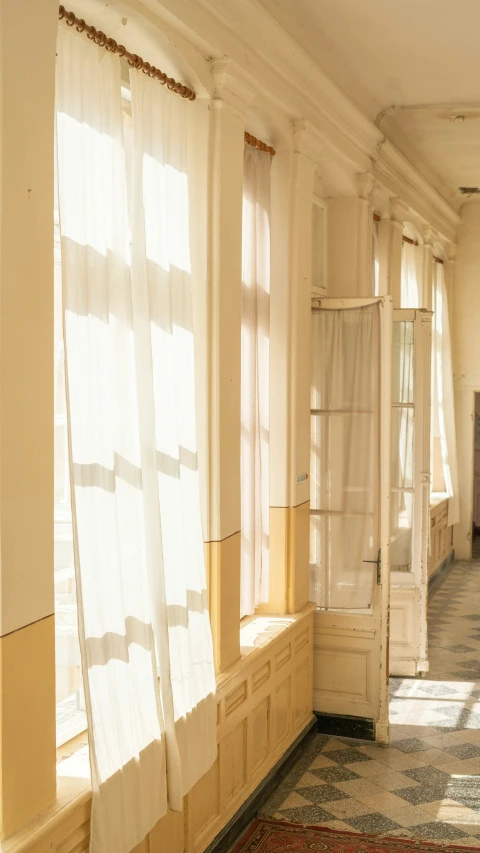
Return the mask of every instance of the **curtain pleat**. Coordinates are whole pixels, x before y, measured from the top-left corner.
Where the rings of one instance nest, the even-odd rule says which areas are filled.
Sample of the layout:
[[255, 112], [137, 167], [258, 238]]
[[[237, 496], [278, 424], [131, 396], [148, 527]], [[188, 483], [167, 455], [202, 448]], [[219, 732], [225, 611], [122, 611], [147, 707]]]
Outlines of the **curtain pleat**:
[[432, 365], [432, 437], [440, 439], [445, 489], [449, 497], [448, 525], [453, 525], [459, 522], [459, 501], [454, 402], [452, 362], [448, 303], [443, 264], [435, 264], [435, 274], [433, 292]]
[[66, 29], [60, 29], [58, 40], [57, 98], [57, 143], [67, 395], [79, 632], [88, 723], [92, 786], [91, 850], [95, 853], [129, 853], [166, 812], [165, 743], [157, 677], [146, 552], [141, 460], [137, 413], [137, 393], [128, 243], [125, 164], [122, 127], [120, 59]]
[[189, 245], [189, 197], [188, 193], [186, 103], [140, 73], [132, 72], [130, 78], [132, 101], [132, 269], [135, 344], [142, 469], [145, 496], [147, 557], [153, 598], [153, 616], [167, 744], [167, 767], [169, 806], [180, 811], [183, 797], [208, 770], [216, 759], [216, 687], [208, 606], [199, 492], [196, 435], [192, 293], [193, 281]]
[[270, 184], [271, 156], [246, 144], [244, 155], [244, 176], [242, 234], [242, 316], [241, 339], [241, 607], [241, 617], [253, 614], [257, 605], [268, 600], [269, 565], [269, 395], [270, 277]]

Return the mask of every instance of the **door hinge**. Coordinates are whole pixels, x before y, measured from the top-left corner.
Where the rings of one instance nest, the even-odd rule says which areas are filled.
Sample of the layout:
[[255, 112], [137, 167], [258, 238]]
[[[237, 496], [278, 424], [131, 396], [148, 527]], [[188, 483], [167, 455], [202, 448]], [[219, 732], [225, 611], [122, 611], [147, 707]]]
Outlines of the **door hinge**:
[[366, 563], [375, 564], [377, 567], [376, 578], [376, 582], [379, 586], [381, 582], [381, 549], [378, 550], [378, 556], [376, 560], [365, 560], [362, 562]]

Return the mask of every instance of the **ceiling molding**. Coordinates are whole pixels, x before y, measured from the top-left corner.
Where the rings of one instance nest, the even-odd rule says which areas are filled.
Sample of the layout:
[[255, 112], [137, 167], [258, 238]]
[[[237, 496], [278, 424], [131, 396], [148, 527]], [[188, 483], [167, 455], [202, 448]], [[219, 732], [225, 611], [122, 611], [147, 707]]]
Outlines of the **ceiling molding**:
[[173, 0], [141, 0], [144, 6], [155, 11], [159, 19], [165, 18], [171, 26], [175, 20], [179, 29], [205, 54], [206, 45], [212, 60], [227, 56], [244, 69], [245, 75], [255, 80], [258, 97], [272, 104], [293, 120], [306, 120], [315, 128], [324, 147], [336, 161], [349, 163], [360, 174], [372, 170], [376, 181], [387, 189], [389, 193], [399, 197], [421, 218], [449, 241], [455, 242], [459, 217], [452, 207], [420, 172], [346, 96], [299, 45], [261, 5], [253, 0]]

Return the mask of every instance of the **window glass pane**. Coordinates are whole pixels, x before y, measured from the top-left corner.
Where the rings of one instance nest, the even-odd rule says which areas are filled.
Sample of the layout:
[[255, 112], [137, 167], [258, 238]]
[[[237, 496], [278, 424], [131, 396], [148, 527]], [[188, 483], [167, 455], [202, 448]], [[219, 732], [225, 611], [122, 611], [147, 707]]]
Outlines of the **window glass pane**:
[[412, 531], [413, 509], [413, 492], [392, 492], [391, 501], [391, 569], [397, 571], [405, 571], [407, 572], [412, 570]]
[[414, 321], [395, 321], [393, 325], [393, 343], [392, 360], [393, 364], [392, 387], [392, 402], [399, 404], [413, 404], [414, 400]]
[[413, 488], [413, 464], [414, 442], [414, 409], [409, 407], [394, 407], [392, 411], [392, 463], [391, 482], [392, 488]]
[[324, 247], [323, 243], [324, 215], [324, 209], [319, 205], [313, 202], [312, 209], [312, 286], [316, 288], [324, 288]]
[[54, 570], [55, 626], [57, 727], [57, 744], [60, 745], [85, 729], [86, 725], [81, 677], [73, 551], [73, 537], [70, 492], [66, 406], [64, 350], [63, 339], [61, 263], [58, 217], [56, 215], [54, 255], [54, 471]]

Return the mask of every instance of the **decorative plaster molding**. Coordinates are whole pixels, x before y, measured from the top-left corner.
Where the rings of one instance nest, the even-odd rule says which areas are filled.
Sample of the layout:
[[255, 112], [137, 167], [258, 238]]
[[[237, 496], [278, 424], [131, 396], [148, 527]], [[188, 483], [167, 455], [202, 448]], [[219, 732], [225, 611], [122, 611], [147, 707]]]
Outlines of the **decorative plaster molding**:
[[[166, 0], [135, 0], [147, 7], [154, 3], [157, 16], [166, 20], [170, 27], [174, 26], [205, 56], [230, 56], [239, 69], [249, 69], [238, 79], [251, 91], [261, 91], [262, 99], [290, 116], [303, 116], [318, 130], [326, 147], [352, 165], [355, 171], [364, 172], [373, 167], [377, 183], [389, 193], [399, 197], [422, 219], [450, 241], [455, 242], [459, 216], [445, 199], [411, 163], [328, 77], [314, 61], [256, 0]], [[237, 93], [243, 103], [239, 109], [244, 109], [245, 93]], [[231, 100], [235, 100], [235, 85]]]
[[433, 254], [434, 243], [438, 240], [438, 234], [430, 225], [426, 225], [423, 229], [423, 240], [424, 246], [430, 248]]
[[304, 119], [299, 119], [293, 122], [293, 147], [295, 152], [300, 154], [315, 163], [316, 163], [322, 150], [323, 142], [320, 132], [308, 121]]
[[244, 117], [248, 108], [255, 97], [255, 90], [251, 79], [238, 64], [231, 59], [225, 58], [212, 62], [212, 74], [214, 87], [213, 92], [213, 107], [217, 109], [225, 107], [240, 118]]
[[396, 197], [389, 198], [389, 211], [391, 220], [400, 224], [403, 226], [408, 217], [409, 211], [409, 207], [400, 198]]
[[357, 184], [358, 196], [363, 199], [370, 202], [372, 200], [372, 196], [375, 189], [375, 178], [373, 174], [368, 172], [357, 175]]

